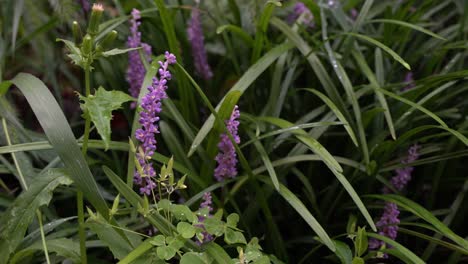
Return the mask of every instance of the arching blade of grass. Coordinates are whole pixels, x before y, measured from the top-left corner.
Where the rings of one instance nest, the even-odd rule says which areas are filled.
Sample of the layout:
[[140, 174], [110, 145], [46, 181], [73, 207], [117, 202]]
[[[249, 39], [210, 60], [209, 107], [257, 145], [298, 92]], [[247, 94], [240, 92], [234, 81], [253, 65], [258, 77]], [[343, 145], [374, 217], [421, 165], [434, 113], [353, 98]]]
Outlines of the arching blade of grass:
[[[343, 174], [342, 175], [343, 170], [339, 164], [333, 156], [317, 141], [313, 138], [308, 135], [305, 131], [301, 130], [296, 130], [292, 132], [301, 142], [310, 148], [313, 152], [317, 153], [336, 177], [351, 197], [356, 205], [363, 215], [373, 230], [377, 230], [373, 221], [373, 220], [365, 206], [352, 186]], [[281, 127], [288, 127], [293, 125], [287, 121], [278, 118], [266, 117], [260, 117], [257, 119], [268, 122], [274, 125]]]
[[405, 228], [399, 227], [398, 232], [409, 234], [428, 241], [435, 244], [440, 245], [454, 251], [457, 251], [465, 255], [468, 255], [468, 250], [456, 245], [447, 242], [440, 239], [429, 236], [425, 234], [421, 233], [411, 230]]
[[420, 218], [424, 220], [433, 226], [441, 233], [468, 251], [468, 241], [457, 235], [449, 228], [439, 220], [435, 216], [420, 205], [404, 197], [398, 195], [390, 194], [386, 195], [368, 195], [368, 197], [375, 198], [387, 201], [394, 203], [403, 208], [407, 210]]
[[385, 111], [384, 113], [387, 124], [391, 135], [393, 139], [396, 139], [396, 135], [390, 110], [388, 106], [387, 102], [381, 91], [383, 89], [379, 89], [379, 85], [377, 80], [375, 76], [369, 67], [363, 56], [360, 52], [352, 51], [352, 54], [362, 71], [369, 81], [373, 89], [380, 104]]
[[[254, 145], [260, 155], [261, 158], [264, 164], [267, 169], [268, 173], [273, 184], [273, 185], [277, 191], [280, 191], [278, 178], [275, 170], [272, 165], [271, 161], [268, 155], [260, 141], [254, 141]], [[250, 139], [254, 137], [253, 133], [249, 132]]]
[[344, 33], [342, 34], [353, 36], [360, 39], [364, 40], [380, 48], [386, 52], [390, 55], [398, 62], [403, 65], [406, 69], [411, 70], [411, 68], [409, 64], [395, 52], [390, 48], [382, 43], [374, 39], [367, 36], [356, 33]]
[[447, 40], [443, 37], [437, 34], [423, 28], [423, 27], [413, 24], [403, 21], [391, 19], [376, 19], [372, 20], [369, 20], [364, 23], [388, 23], [395, 24], [413, 29], [419, 31], [423, 33], [431, 36], [438, 39], [446, 41], [444, 40]]
[[330, 99], [337, 105], [341, 112], [345, 112], [346, 110], [344, 103], [339, 93], [327, 71], [317, 56], [312, 49], [302, 37], [296, 32], [291, 29], [286, 23], [275, 17], [274, 17], [269, 21], [284, 34], [285, 34], [289, 41], [293, 43], [302, 54], [309, 63]]
[[[329, 152], [315, 139], [311, 137], [302, 129], [298, 129], [291, 132], [304, 144], [321, 157], [324, 162], [330, 169], [335, 170], [339, 172], [343, 171], [342, 167], [339, 164]], [[279, 118], [267, 117], [258, 117], [258, 120], [266, 122], [282, 128], [287, 128], [295, 125], [287, 121]]]
[[[248, 69], [245, 73], [229, 91], [240, 91], [242, 94], [258, 77], [262, 73], [282, 54], [293, 47], [291, 44], [283, 44], [274, 48], [267, 53]], [[190, 157], [194, 152], [200, 145], [212, 128], [215, 121], [215, 117], [212, 113], [205, 122], [199, 131], [191, 145], [188, 155]], [[187, 75], [190, 81], [194, 86], [199, 88], [198, 84], [193, 80], [185, 70], [181, 71]], [[224, 99], [217, 105], [217, 110], [224, 100]]]
[[399, 258], [407, 263], [418, 264], [422, 264], [426, 263], [422, 260], [416, 255], [408, 249], [397, 242], [384, 236], [372, 233], [367, 233], [368, 236], [376, 239], [381, 240], [388, 244], [392, 246], [397, 253], [394, 253], [394, 251], [389, 251], [388, 253], [395, 256]]
[[[53, 149], [53, 146], [47, 141], [34, 141], [36, 142], [17, 144], [9, 146], [4, 146], [0, 147], [0, 154], [12, 153], [24, 151], [29, 151], [46, 150]], [[128, 151], [129, 148], [128, 143], [123, 142], [111, 141], [109, 144], [109, 150], [115, 150]], [[88, 140], [88, 148], [93, 149], [105, 149], [105, 143], [101, 140]], [[80, 146], [83, 144], [80, 142], [76, 143]]]
[[304, 90], [312, 93], [316, 95], [335, 113], [337, 117], [344, 125], [344, 127], [348, 133], [352, 140], [355, 145], [358, 146], [358, 143], [355, 135], [349, 123], [341, 112], [337, 107], [327, 96], [320, 92], [314, 89], [305, 88]]
[[251, 36], [247, 33], [241, 28], [237, 26], [229, 24], [220, 26], [216, 29], [216, 33], [219, 34], [220, 34], [225, 31], [229, 31], [235, 34], [241, 38], [249, 47], [252, 47], [254, 45], [254, 41]]
[[11, 50], [14, 51], [15, 49], [17, 35], [19, 27], [20, 20], [22, 16], [24, 4], [24, 0], [19, 0], [15, 1], [13, 13], [13, 21], [11, 39]]
[[265, 5], [264, 9], [261, 14], [260, 18], [257, 24], [257, 30], [254, 42], [251, 60], [252, 64], [256, 62], [260, 56], [261, 52], [265, 45], [266, 31], [268, 26], [268, 22], [270, 19], [275, 7], [281, 6], [281, 2], [277, 0], [269, 0]]
[[[279, 188], [278, 193], [295, 209], [312, 229], [320, 238], [325, 245], [332, 251], [335, 252], [336, 248], [334, 244], [326, 232], [305, 206], [288, 188], [281, 184], [279, 184]], [[274, 184], [270, 180], [266, 180], [265, 177], [262, 177], [261, 180], [268, 184]]]
[[427, 109], [409, 100], [395, 94], [389, 91], [379, 88], [377, 89], [386, 95], [391, 97], [402, 102], [411, 106], [419, 110], [429, 116], [441, 125], [441, 127], [439, 128], [446, 130], [452, 134], [465, 144], [467, 147], [468, 145], [468, 138], [467, 138], [461, 133], [448, 127], [446, 123], [436, 115]]
[[[343, 123], [341, 122], [316, 122], [312, 123], [305, 123], [300, 125], [296, 125], [286, 128], [275, 130], [264, 134], [254, 138], [244, 143], [239, 148], [243, 148], [247, 146], [256, 141], [266, 138], [274, 136], [279, 134], [283, 134], [290, 133], [295, 130], [307, 128], [311, 128], [325, 126], [343, 125]], [[0, 154], [2, 153], [1, 150], [2, 149], [0, 146]]]
[[11, 80], [21, 91], [26, 98], [37, 117], [50, 142], [60, 157], [74, 182], [83, 193], [85, 197], [96, 209], [103, 217], [108, 218], [109, 210], [106, 203], [98, 190], [97, 185], [84, 157], [81, 153], [74, 136], [62, 111], [53, 96], [43, 82], [30, 74], [21, 73]]
[[[370, 160], [368, 147], [367, 144], [367, 140], [365, 136], [365, 131], [363, 126], [361, 110], [356, 96], [355, 91], [349, 78], [341, 64], [336, 58], [334, 52], [328, 39], [328, 31], [326, 17], [322, 9], [321, 8], [322, 20], [322, 38], [324, 42], [324, 46], [327, 51], [328, 56], [330, 61], [337, 76], [345, 90], [353, 109], [354, 116], [356, 121], [355, 126], [358, 132], [360, 142], [360, 146], [362, 150], [365, 162], [369, 163]], [[355, 24], [355, 27], [358, 27], [359, 19], [362, 15], [366, 15], [361, 12], [359, 17]], [[358, 146], [357, 140], [352, 139], [356, 146]], [[364, 9], [369, 1], [366, 2], [363, 7], [363, 11], [366, 12]], [[350, 126], [350, 131], [354, 133]], [[351, 45], [351, 42], [348, 43]]]

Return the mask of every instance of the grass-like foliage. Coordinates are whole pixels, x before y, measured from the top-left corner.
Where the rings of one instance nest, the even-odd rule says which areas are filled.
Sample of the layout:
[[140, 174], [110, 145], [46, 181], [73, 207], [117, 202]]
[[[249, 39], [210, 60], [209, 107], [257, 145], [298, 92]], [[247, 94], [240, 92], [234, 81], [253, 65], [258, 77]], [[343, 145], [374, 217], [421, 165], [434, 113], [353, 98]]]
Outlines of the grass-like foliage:
[[467, 199], [468, 113], [467, 59], [468, 1], [400, 0], [268, 0], [141, 0], [137, 1], [41, 0], [36, 1], [2, 0], [0, 12], [0, 263], [159, 263], [207, 264], [326, 263], [466, 263], [468, 259], [468, 231], [464, 221], [468, 207]]

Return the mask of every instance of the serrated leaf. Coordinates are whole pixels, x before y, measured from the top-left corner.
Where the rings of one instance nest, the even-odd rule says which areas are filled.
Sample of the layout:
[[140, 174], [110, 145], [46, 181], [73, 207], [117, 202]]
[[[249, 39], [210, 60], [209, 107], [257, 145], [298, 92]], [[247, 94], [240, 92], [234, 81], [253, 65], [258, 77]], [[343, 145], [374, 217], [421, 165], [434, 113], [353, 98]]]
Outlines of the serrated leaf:
[[81, 55], [81, 52], [79, 48], [71, 41], [63, 39], [57, 38], [56, 41], [59, 42], [63, 42], [66, 46], [70, 52], [72, 54]]
[[88, 97], [80, 95], [79, 97], [84, 103], [81, 105], [86, 114], [88, 114], [92, 121], [95, 125], [105, 144], [105, 150], [108, 149], [111, 138], [111, 133], [110, 122], [112, 118], [112, 111], [120, 108], [123, 103], [134, 100], [132, 97], [120, 91], [107, 91], [103, 88], [99, 87], [95, 94]]
[[72, 183], [64, 170], [58, 169], [53, 169], [41, 174], [36, 177], [34, 184], [26, 191], [22, 193], [2, 215], [0, 219], [0, 256], [2, 256], [0, 263], [6, 263], [9, 255], [13, 252], [21, 242], [28, 227], [36, 213], [36, 211], [40, 206], [47, 205], [51, 200], [54, 189], [60, 185], [68, 185]]

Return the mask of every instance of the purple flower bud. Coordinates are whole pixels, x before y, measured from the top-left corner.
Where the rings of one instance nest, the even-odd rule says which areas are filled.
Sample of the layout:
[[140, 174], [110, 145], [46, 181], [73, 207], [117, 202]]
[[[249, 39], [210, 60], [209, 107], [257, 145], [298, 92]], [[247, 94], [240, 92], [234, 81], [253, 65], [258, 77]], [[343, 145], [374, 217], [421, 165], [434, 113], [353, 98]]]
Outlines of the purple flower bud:
[[[217, 181], [221, 181], [227, 178], [233, 178], [237, 175], [237, 171], [236, 167], [237, 163], [237, 155], [233, 144], [227, 134], [223, 133], [220, 137], [220, 141], [218, 145], [219, 151], [215, 159], [218, 163], [218, 166], [215, 168], [214, 175]], [[226, 121], [226, 125], [228, 130], [233, 137], [235, 142], [238, 144], [240, 143], [240, 138], [238, 135], [238, 131], [239, 121], [237, 120], [240, 116], [237, 104], [233, 110], [230, 119]]]
[[149, 161], [153, 155], [156, 149], [156, 143], [155, 134], [159, 133], [157, 122], [159, 121], [159, 114], [161, 111], [161, 103], [162, 99], [167, 98], [166, 90], [167, 88], [167, 80], [171, 77], [167, 66], [176, 62], [175, 56], [167, 52], [165, 54], [165, 63], [160, 62], [162, 75], [160, 74], [159, 79], [154, 76], [152, 85], [148, 89], [149, 92], [142, 98], [141, 103], [142, 110], [140, 114], [139, 122], [142, 127], [135, 132], [136, 139], [141, 143], [140, 150], [136, 155], [144, 175], [140, 175], [140, 172], [135, 171], [134, 177], [134, 181], [140, 188], [140, 194], [150, 195], [152, 190], [157, 186], [152, 179], [157, 174]]
[[89, 12], [91, 10], [91, 6], [89, 0], [76, 0], [76, 2], [78, 2], [81, 6], [81, 7], [85, 14]]
[[304, 3], [300, 2], [297, 2], [294, 6], [293, 13], [292, 13], [288, 16], [287, 21], [291, 24], [295, 22], [302, 14], [304, 19], [300, 22], [302, 23], [306, 26], [310, 27], [314, 27], [315, 25], [314, 20], [314, 16]]
[[192, 49], [192, 53], [196, 72], [203, 78], [206, 80], [210, 79], [214, 76], [208, 63], [206, 50], [204, 44], [204, 39], [202, 27], [200, 19], [200, 12], [198, 7], [193, 7], [187, 30], [188, 38], [191, 43]]
[[[138, 50], [134, 50], [129, 52], [129, 60], [126, 79], [130, 86], [129, 91], [134, 98], [138, 97], [146, 72], [145, 66], [141, 60], [140, 54]], [[131, 13], [132, 17], [130, 21], [131, 26], [130, 29], [130, 35], [127, 41], [127, 48], [135, 48], [142, 47], [145, 59], [150, 63], [151, 61], [151, 46], [145, 43], [141, 42], [141, 34], [138, 30], [139, 25], [141, 24], [140, 19], [141, 18], [140, 11], [134, 8]], [[135, 108], [136, 104], [134, 101], [131, 105], [131, 108]]]
[[412, 89], [414, 87], [415, 87], [413, 76], [413, 74], [411, 71], [409, 72], [405, 75], [404, 82], [408, 84], [403, 88], [402, 87], [402, 91], [406, 91]]

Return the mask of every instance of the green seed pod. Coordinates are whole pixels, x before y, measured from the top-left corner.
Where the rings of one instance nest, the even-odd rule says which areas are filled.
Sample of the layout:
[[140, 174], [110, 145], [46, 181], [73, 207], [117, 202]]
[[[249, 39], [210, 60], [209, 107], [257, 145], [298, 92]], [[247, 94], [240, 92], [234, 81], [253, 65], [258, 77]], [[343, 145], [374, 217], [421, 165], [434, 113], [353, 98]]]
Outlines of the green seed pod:
[[88, 34], [84, 37], [83, 41], [81, 50], [82, 50], [83, 55], [88, 56], [92, 53], [93, 43], [93, 38], [89, 35]]
[[74, 40], [75, 44], [77, 45], [81, 42], [82, 38], [82, 32], [80, 27], [77, 21], [73, 21], [72, 28]]
[[97, 52], [101, 52], [107, 49], [109, 49], [112, 44], [116, 38], [118, 34], [117, 31], [113, 30], [106, 35], [102, 41], [97, 44], [96, 49]]
[[104, 9], [102, 5], [103, 4], [97, 4], [95, 3], [92, 8], [92, 11], [89, 22], [87, 32], [89, 35], [94, 36], [98, 34], [99, 30], [99, 25]]

